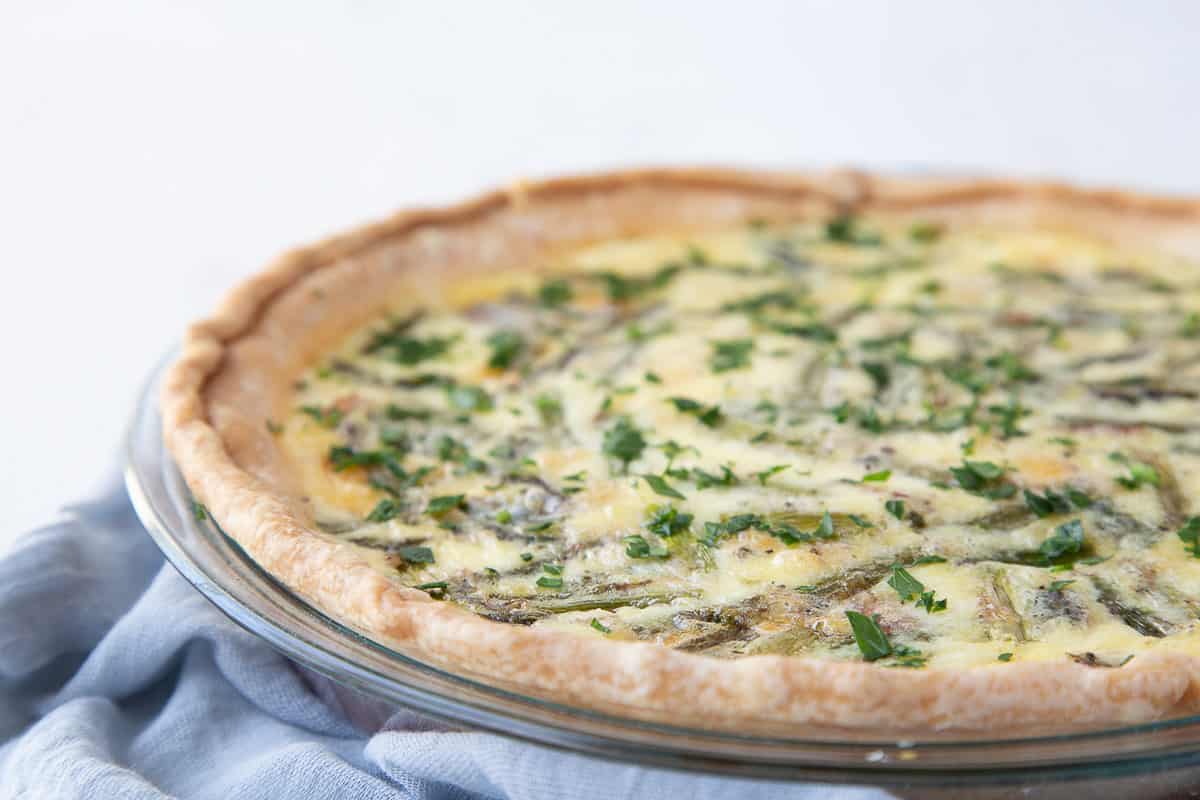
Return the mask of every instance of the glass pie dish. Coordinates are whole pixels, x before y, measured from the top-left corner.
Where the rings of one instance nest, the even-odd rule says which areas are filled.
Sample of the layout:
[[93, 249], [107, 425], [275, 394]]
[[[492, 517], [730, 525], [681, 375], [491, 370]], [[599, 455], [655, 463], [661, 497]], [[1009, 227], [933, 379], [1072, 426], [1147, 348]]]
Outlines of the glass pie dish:
[[485, 676], [447, 670], [394, 647], [370, 639], [319, 611], [260, 569], [211, 519], [197, 519], [188, 489], [162, 443], [158, 398], [165, 361], [153, 372], [140, 397], [127, 437], [125, 479], [135, 512], [173, 566], [228, 617], [319, 677], [349, 689], [366, 725], [379, 724], [397, 707], [409, 708], [455, 724], [575, 752], [649, 766], [757, 778], [884, 786], [925, 796], [938, 791], [958, 798], [969, 785], [989, 796], [1023, 786], [1053, 796], [1090, 784], [1099, 796], [1127, 796], [1135, 790], [1144, 798], [1176, 796], [1184, 787], [1200, 785], [1200, 715], [1102, 730], [994, 734], [974, 732], [889, 733], [884, 719], [877, 730], [832, 729], [743, 720], [735, 732], [726, 725], [687, 727], [647, 717], [636, 708], [610, 707], [603, 711], [569, 706], [494, 684]]

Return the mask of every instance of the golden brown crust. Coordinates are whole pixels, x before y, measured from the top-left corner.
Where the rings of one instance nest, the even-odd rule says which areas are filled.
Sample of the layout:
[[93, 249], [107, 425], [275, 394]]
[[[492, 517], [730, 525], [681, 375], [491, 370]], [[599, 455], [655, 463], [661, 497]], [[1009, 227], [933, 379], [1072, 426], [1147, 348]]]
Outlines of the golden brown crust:
[[492, 622], [393, 583], [367, 565], [352, 549], [314, 534], [286, 466], [262, 422], [280, 410], [289, 381], [323, 348], [398, 298], [433, 302], [453, 281], [502, 266], [518, 266], [582, 241], [654, 231], [696, 229], [758, 218], [787, 219], [854, 209], [928, 218], [1059, 224], [1192, 257], [1200, 256], [1200, 200], [1081, 190], [1057, 184], [986, 180], [885, 178], [851, 171], [806, 175], [707, 169], [634, 171], [518, 184], [448, 209], [412, 211], [286, 255], [232, 292], [211, 317], [192, 326], [162, 388], [165, 439], [193, 492], [259, 564], [334, 617], [424, 658], [550, 698], [680, 722], [751, 729], [755, 721], [860, 727], [877, 726], [918, 730], [1077, 726], [1148, 720], [1196, 709], [1200, 695], [1200, 671], [1193, 656], [1156, 650], [1117, 670], [1071, 663], [1021, 663], [956, 670], [907, 670], [795, 657], [761, 656], [725, 661], [645, 643], [623, 643]]

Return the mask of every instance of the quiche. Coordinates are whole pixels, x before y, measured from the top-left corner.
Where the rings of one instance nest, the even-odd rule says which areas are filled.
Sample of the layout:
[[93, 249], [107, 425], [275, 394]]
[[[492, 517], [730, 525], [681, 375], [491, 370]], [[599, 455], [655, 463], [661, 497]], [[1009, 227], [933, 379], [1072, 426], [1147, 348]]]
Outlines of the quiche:
[[193, 326], [163, 386], [164, 436], [199, 505], [266, 570], [332, 617], [416, 657], [508, 688], [585, 707], [747, 731], [755, 724], [1023, 731], [1150, 720], [1195, 711], [1200, 668], [1200, 206], [1196, 201], [1002, 181], [886, 178], [847, 171], [808, 175], [665, 169], [523, 183], [447, 210], [415, 211], [291, 254], [233, 292], [212, 317]]

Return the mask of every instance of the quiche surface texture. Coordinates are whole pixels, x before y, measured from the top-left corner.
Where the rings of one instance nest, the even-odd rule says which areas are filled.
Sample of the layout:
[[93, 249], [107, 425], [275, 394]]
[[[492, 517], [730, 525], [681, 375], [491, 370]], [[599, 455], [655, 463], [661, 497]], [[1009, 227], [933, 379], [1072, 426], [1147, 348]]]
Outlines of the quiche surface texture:
[[1193, 710], [1200, 642], [1200, 214], [1191, 202], [999, 182], [899, 181], [846, 173], [819, 177], [676, 170], [632, 173], [524, 185], [445, 212], [416, 212], [292, 255], [233, 294], [215, 318], [195, 326], [164, 390], [165, 436], [199, 503], [266, 568], [335, 617], [424, 659], [559, 700], [659, 717], [860, 726], [990, 729], [1143, 721]]

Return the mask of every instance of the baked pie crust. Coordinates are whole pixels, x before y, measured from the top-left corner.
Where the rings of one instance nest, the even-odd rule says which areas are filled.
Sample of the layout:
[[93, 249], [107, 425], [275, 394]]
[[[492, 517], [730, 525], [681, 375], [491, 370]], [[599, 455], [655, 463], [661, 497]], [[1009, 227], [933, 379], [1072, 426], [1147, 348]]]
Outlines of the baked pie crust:
[[[916, 669], [853, 658], [765, 654], [726, 659], [672, 648], [652, 641], [617, 641], [552, 625], [523, 625], [494, 621], [389, 575], [362, 549], [319, 528], [307, 481], [269, 422], [293, 415], [297, 380], [353, 334], [386, 314], [422, 307], [453, 307], [495, 276], [546, 264], [596, 242], [668, 235], [680, 239], [757, 224], [772, 228], [860, 218], [892, 226], [1064, 231], [1185, 263], [1200, 261], [1200, 201], [1014, 181], [884, 177], [849, 171], [797, 174], [708, 169], [643, 170], [519, 183], [450, 208], [403, 212], [379, 223], [289, 253], [235, 289], [210, 317], [189, 327], [181, 355], [168, 372], [162, 394], [165, 440], [196, 499], [259, 564], [318, 608], [364, 632], [436, 663], [558, 701], [601, 709], [620, 707], [653, 718], [744, 729], [751, 721], [890, 729], [1029, 729], [1046, 726], [1092, 726], [1157, 719], [1197, 710], [1200, 649], [1191, 643], [1190, 625], [1156, 640], [1120, 666], [1085, 657], [939, 665], [939, 657]], [[1182, 511], [1198, 514], [1196, 502], [1185, 496]], [[1196, 473], [1188, 471], [1183, 486], [1195, 485]], [[1180, 271], [1180, 281], [1200, 281]]]

